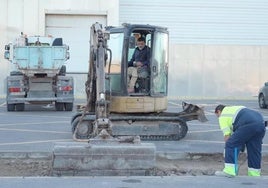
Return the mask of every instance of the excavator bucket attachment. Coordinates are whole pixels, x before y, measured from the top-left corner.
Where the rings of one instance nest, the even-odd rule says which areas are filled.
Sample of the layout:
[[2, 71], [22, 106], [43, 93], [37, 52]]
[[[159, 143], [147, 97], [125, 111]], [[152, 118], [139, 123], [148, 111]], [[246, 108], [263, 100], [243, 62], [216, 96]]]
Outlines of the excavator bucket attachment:
[[182, 102], [182, 105], [183, 111], [179, 113], [179, 116], [187, 118], [187, 121], [194, 120], [196, 120], [194, 119], [201, 121], [199, 122], [204, 122], [208, 121], [208, 120], [205, 115], [204, 110], [204, 108], [202, 107], [200, 107], [196, 105], [184, 102]]

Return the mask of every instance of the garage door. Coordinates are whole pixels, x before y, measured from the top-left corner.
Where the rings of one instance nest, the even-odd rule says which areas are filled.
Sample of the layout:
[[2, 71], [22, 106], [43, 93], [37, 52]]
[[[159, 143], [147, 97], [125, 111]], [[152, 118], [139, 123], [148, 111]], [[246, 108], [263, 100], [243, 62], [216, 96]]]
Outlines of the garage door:
[[93, 23], [98, 22], [105, 26], [107, 24], [106, 20], [106, 15], [70, 15], [50, 14], [46, 14], [46, 35], [51, 35], [54, 37], [62, 37], [65, 44], [69, 45], [70, 49], [70, 60], [66, 63], [67, 72], [87, 72], [88, 68], [89, 50], [90, 27]]

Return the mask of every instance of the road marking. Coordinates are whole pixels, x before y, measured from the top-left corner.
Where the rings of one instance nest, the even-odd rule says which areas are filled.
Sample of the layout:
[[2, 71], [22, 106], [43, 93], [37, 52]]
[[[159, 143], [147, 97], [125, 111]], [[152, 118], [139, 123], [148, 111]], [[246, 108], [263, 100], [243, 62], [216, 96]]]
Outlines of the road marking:
[[[34, 122], [30, 123], [14, 123], [0, 124], [0, 127], [8, 126], [19, 125], [44, 125], [44, 122]], [[54, 121], [52, 122], [45, 122], [45, 124], [50, 124], [65, 123], [71, 123], [67, 121]]]
[[70, 141], [74, 141], [71, 139], [59, 139], [55, 140], [46, 140], [36, 141], [20, 142], [3, 143], [0, 143], [0, 146], [11, 145], [17, 145], [32, 144], [44, 143], [55, 142], [59, 142]]
[[[220, 104], [221, 103], [217, 102], [211, 104], [203, 103], [193, 103], [185, 101], [187, 103], [195, 104], [196, 105], [202, 107], [206, 107], [204, 106], [209, 107], [217, 107], [215, 106]], [[182, 101], [181, 103], [171, 102], [173, 101], [168, 101], [168, 105], [169, 104], [173, 105], [178, 106], [182, 105]]]
[[9, 131], [24, 132], [28, 132], [43, 133], [50, 133], [65, 134], [70, 134], [71, 136], [71, 132], [66, 132], [52, 131], [38, 130], [21, 129], [16, 129], [4, 128], [0, 128], [1, 131]]
[[1, 104], [0, 103], [0, 107], [2, 107], [6, 105], [6, 102], [5, 102]]
[[188, 131], [188, 133], [200, 133], [213, 132], [220, 132], [222, 131], [218, 129], [216, 130], [211, 130], [197, 131]]
[[191, 122], [187, 122], [188, 125], [195, 126], [216, 126], [219, 124], [215, 123], [208, 123], [196, 122], [198, 123]]
[[[23, 112], [19, 114], [14, 113], [13, 112], [11, 117], [39, 117], [50, 118], [54, 117], [59, 118], [66, 119], [68, 118], [69, 120], [72, 116], [72, 115], [69, 117], [65, 117], [61, 115], [63, 114], [56, 115], [58, 116], [54, 115], [47, 116], [43, 115], [39, 115], [37, 114], [35, 115], [31, 114], [33, 115], [28, 115], [24, 112]], [[0, 113], [0, 115], [7, 116], [7, 113]]]
[[175, 106], [179, 106], [182, 105], [174, 102], [170, 102], [170, 101], [167, 103]]
[[[183, 141], [195, 142], [199, 142], [212, 143], [225, 144], [225, 142], [223, 141], [215, 141], [201, 140], [193, 140], [183, 139]], [[262, 146], [268, 146], [268, 144], [262, 144]]]
[[207, 116], [210, 115], [211, 116], [212, 115], [216, 117], [214, 110], [210, 111], [212, 112], [208, 111], [205, 111], [205, 115]]
[[200, 142], [213, 143], [223, 144], [226, 142], [222, 141], [216, 141], [202, 140], [193, 140], [183, 139], [184, 141], [195, 142]]

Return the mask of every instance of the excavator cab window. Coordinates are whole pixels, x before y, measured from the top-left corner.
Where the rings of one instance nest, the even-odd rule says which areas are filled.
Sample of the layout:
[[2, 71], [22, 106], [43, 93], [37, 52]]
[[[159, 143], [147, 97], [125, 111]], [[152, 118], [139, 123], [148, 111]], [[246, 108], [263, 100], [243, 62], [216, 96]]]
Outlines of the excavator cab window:
[[138, 78], [135, 85], [135, 92], [127, 95], [134, 96], [139, 95], [162, 96], [167, 96], [167, 81], [168, 75], [167, 71], [168, 65], [168, 34], [165, 30], [154, 28], [133, 28], [129, 34], [126, 30], [117, 30], [110, 33], [110, 39], [106, 42], [108, 42], [108, 48], [111, 50], [112, 54], [106, 54], [109, 56], [113, 56], [106, 59], [111, 59], [111, 63], [106, 63], [106, 74], [109, 74], [109, 80], [107, 80], [107, 86], [106, 91], [110, 90], [114, 96], [120, 96], [126, 93], [127, 87], [127, 65], [131, 58], [133, 54], [136, 47], [136, 42], [139, 37], [144, 37], [146, 41], [146, 45], [150, 48], [150, 63], [148, 69], [148, 76], [145, 78]]
[[108, 58], [106, 59], [111, 59], [111, 63], [109, 68], [109, 63], [105, 64], [107, 65], [106, 68], [105, 72], [108, 73], [109, 73], [110, 78], [110, 82], [109, 83], [113, 93], [121, 93], [122, 90], [121, 85], [121, 66], [122, 54], [124, 34], [122, 33], [112, 33], [110, 34], [110, 38], [108, 41], [108, 46], [111, 50], [112, 52], [112, 57], [109, 57], [111, 55], [110, 53], [106, 54], [108, 55]]
[[[148, 77], [144, 78], [138, 77], [135, 88], [135, 94], [132, 95], [141, 94], [155, 96], [166, 96], [168, 87], [168, 33], [159, 31], [151, 30], [139, 30], [137, 31], [133, 31], [132, 35], [136, 37], [136, 41], [140, 37], [144, 37], [146, 40], [146, 45], [151, 49], [151, 54], [150, 63], [148, 69]], [[128, 57], [128, 61], [130, 60], [135, 49], [129, 47]]]
[[167, 33], [159, 32], [155, 32], [153, 41], [154, 43], [154, 47], [152, 48], [151, 69], [151, 95], [154, 96], [165, 96], [167, 95], [168, 81], [168, 35]]

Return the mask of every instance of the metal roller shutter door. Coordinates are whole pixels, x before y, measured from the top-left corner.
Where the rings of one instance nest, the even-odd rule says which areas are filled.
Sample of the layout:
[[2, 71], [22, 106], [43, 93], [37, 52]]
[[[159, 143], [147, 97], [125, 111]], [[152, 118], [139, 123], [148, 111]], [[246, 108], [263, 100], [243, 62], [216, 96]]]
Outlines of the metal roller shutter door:
[[66, 66], [68, 72], [87, 72], [88, 68], [89, 50], [90, 27], [93, 23], [98, 22], [103, 24], [105, 27], [107, 23], [107, 19], [106, 15], [77, 15], [69, 14], [71, 15], [61, 14], [46, 14], [46, 35], [51, 35], [54, 37], [62, 37], [64, 44], [68, 44], [70, 48], [70, 59]]

